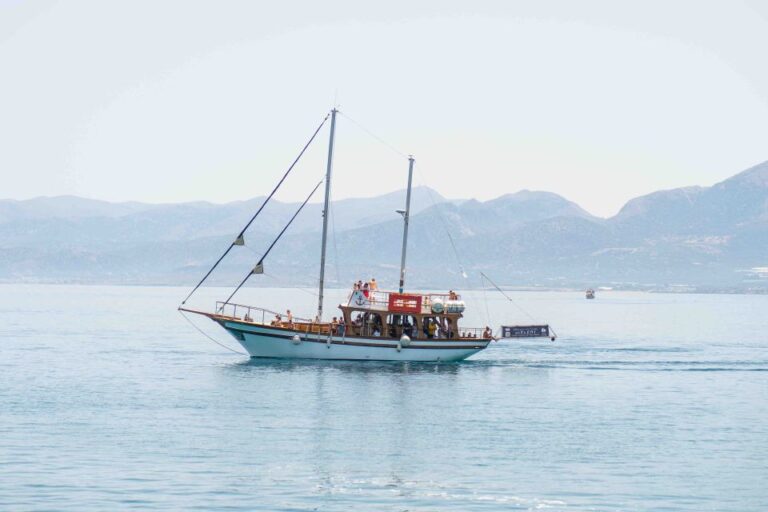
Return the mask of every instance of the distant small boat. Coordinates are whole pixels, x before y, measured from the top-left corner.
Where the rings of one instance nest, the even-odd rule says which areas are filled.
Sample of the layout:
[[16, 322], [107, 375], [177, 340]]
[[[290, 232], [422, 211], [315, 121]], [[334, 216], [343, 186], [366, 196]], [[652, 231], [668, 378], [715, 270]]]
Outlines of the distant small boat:
[[594, 289], [590, 288], [588, 290], [587, 288], [585, 295], [586, 295], [586, 299], [595, 299], [595, 293]]

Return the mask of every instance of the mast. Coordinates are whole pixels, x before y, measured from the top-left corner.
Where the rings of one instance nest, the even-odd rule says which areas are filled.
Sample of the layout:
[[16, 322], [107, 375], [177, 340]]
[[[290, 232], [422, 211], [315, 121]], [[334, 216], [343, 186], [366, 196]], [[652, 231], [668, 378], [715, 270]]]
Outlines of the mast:
[[321, 248], [320, 270], [317, 319], [321, 321], [323, 313], [324, 283], [326, 252], [329, 209], [331, 179], [336, 117], [337, 109], [333, 108], [331, 112], [331, 121], [326, 174], [325, 183], [325, 193], [323, 213], [323, 224]]
[[399, 293], [403, 294], [404, 288], [405, 269], [406, 259], [407, 239], [408, 235], [411, 193], [414, 158], [409, 154], [409, 163], [408, 180], [406, 200], [406, 208], [404, 212], [401, 212], [403, 216], [404, 224], [403, 238], [401, 260], [399, 287]]

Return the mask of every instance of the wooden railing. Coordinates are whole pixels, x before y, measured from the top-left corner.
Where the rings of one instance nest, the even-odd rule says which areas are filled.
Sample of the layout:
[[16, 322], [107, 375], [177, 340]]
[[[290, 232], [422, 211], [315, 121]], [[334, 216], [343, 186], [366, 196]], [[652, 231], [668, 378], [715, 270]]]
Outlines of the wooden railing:
[[[255, 323], [268, 324], [273, 321], [279, 316], [283, 319], [286, 318], [286, 314], [277, 312], [267, 309], [258, 307], [226, 302], [216, 302], [216, 314], [222, 316]], [[313, 323], [312, 320], [293, 316], [294, 323]]]

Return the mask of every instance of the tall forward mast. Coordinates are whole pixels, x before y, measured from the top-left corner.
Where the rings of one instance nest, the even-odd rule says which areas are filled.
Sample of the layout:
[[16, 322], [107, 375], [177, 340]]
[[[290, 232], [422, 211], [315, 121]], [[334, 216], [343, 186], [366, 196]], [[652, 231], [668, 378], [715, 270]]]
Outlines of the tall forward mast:
[[326, 259], [327, 238], [329, 211], [332, 168], [336, 117], [338, 111], [335, 107], [331, 112], [331, 121], [326, 173], [325, 182], [325, 192], [323, 214], [323, 223], [321, 249], [320, 268], [317, 317], [318, 321], [322, 321], [323, 310], [324, 288], [325, 265]]

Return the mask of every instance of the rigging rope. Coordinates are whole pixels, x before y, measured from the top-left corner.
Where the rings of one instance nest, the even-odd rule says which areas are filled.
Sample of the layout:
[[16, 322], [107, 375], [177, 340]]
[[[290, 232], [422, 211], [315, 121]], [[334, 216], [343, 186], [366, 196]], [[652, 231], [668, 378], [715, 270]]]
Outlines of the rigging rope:
[[392, 145], [380, 137], [375, 134], [371, 131], [350, 117], [343, 111], [337, 111], [359, 129], [364, 132], [377, 141], [398, 155], [402, 157], [407, 159], [408, 155], [402, 152]]
[[[282, 283], [284, 285], [283, 288], [293, 288], [297, 290], [310, 295], [314, 297], [318, 297], [318, 293], [309, 290], [305, 288], [293, 286], [288, 286], [289, 282], [274, 275], [265, 271], [262, 275], [274, 280], [278, 283]], [[251, 247], [247, 243], [243, 246], [253, 253], [257, 258], [261, 258], [263, 255], [263, 253], [258, 252]]]
[[487, 326], [490, 326], [492, 324], [486, 291], [485, 283], [484, 279], [484, 275], [481, 271], [480, 275], [481, 283], [481, 287], [483, 295], [484, 302], [486, 313]]
[[537, 320], [520, 306], [510, 297], [484, 273], [480, 271], [480, 274], [510, 302], [519, 310], [527, 316], [531, 321], [536, 322]]
[[[245, 277], [224, 303], [228, 303], [250, 277], [252, 275], [263, 265], [263, 261], [289, 227], [311, 198], [325, 180], [324, 178], [319, 181], [301, 205], [264, 253], [257, 264]], [[263, 273], [263, 268], [261, 270]]]
[[[444, 218], [439, 213], [438, 203], [435, 201], [434, 194], [431, 188], [427, 186], [424, 186], [428, 193], [428, 196], [433, 207], [438, 214], [438, 217], [445, 233], [448, 238], [458, 265], [460, 271], [463, 278], [467, 279], [468, 277], [463, 264], [462, 259], [459, 254], [457, 247]], [[417, 178], [419, 182], [423, 184], [422, 173], [418, 170], [416, 170]]]
[[196, 325], [187, 317], [182, 310], [178, 310], [179, 312], [191, 326], [204, 336], [214, 343], [231, 352], [241, 355], [248, 356], [248, 354], [238, 351], [229, 347], [218, 341], [206, 333]]
[[270, 194], [265, 199], [260, 207], [240, 232], [236, 238], [214, 264], [210, 269], [182, 302], [182, 306], [206, 280], [231, 250], [235, 245], [244, 245], [243, 237], [246, 231], [254, 221], [277, 191], [298, 162], [311, 144], [331, 114], [327, 114], [298, 155], [279, 181]]

